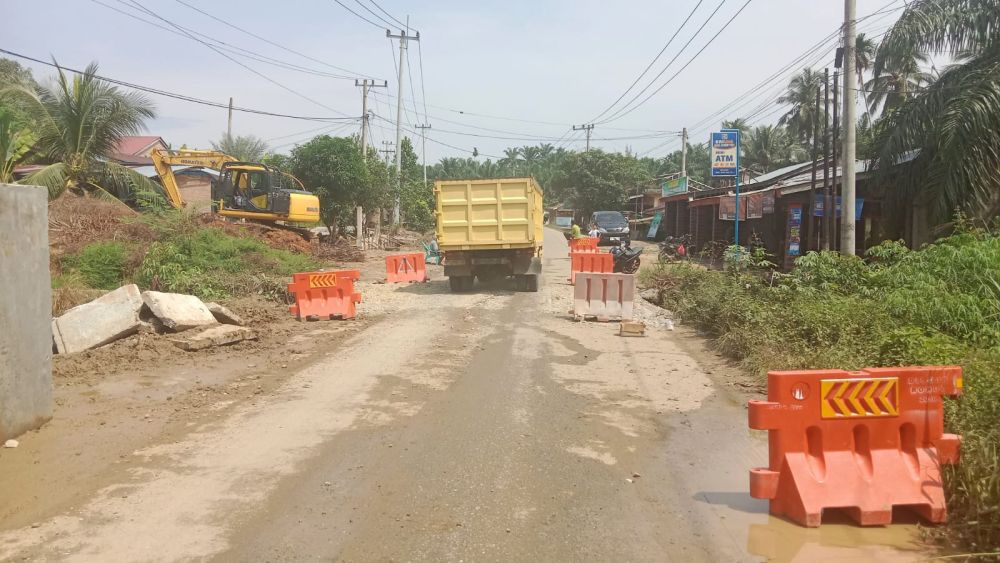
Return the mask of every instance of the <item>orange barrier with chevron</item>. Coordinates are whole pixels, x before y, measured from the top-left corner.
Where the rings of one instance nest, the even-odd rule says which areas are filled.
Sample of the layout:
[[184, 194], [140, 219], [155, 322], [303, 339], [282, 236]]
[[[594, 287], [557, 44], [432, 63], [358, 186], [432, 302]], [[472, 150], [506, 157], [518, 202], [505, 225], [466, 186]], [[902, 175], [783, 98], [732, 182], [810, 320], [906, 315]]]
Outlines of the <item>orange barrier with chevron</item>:
[[570, 252], [571, 264], [571, 275], [569, 279], [571, 284], [575, 284], [577, 272], [613, 273], [613, 256], [609, 253], [583, 252]]
[[947, 519], [941, 476], [941, 464], [958, 462], [960, 436], [944, 433], [943, 396], [956, 396], [962, 392], [962, 370], [954, 366], [870, 368], [861, 371], [823, 370], [772, 372], [768, 374], [768, 401], [749, 401], [749, 428], [769, 431], [769, 467], [750, 470], [750, 494], [755, 498], [770, 499], [770, 513], [785, 516], [802, 525], [811, 527], [820, 526], [824, 508], [840, 508], [861, 525], [883, 525], [891, 523], [893, 506], [909, 506], [929, 522], [938, 523]]
[[598, 253], [598, 244], [600, 239], [596, 237], [580, 237], [582, 238], [568, 239], [570, 253], [571, 252], [581, 252]]
[[356, 270], [296, 273], [287, 288], [294, 298], [296, 302], [288, 307], [298, 320], [341, 319], [348, 319], [356, 317], [356, 304], [361, 302], [361, 294], [354, 291], [354, 282], [360, 278], [360, 272]]
[[428, 277], [425, 262], [425, 255], [422, 253], [411, 253], [407, 254], [391, 255], [386, 256], [386, 280], [388, 283], [411, 282], [424, 282], [428, 281]]

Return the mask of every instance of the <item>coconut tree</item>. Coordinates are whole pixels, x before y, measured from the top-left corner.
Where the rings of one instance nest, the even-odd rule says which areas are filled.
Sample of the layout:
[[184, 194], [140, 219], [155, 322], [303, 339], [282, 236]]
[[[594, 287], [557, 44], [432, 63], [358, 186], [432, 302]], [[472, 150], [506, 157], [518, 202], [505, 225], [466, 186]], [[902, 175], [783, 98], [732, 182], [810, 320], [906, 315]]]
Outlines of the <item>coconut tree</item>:
[[801, 149], [788, 134], [786, 129], [780, 126], [767, 125], [755, 127], [747, 132], [742, 146], [743, 154], [743, 164], [758, 173], [765, 173], [790, 163], [800, 156]]
[[69, 77], [60, 67], [55, 82], [46, 86], [15, 85], [9, 91], [20, 99], [35, 125], [33, 150], [48, 165], [24, 179], [24, 183], [45, 186], [53, 198], [68, 190], [81, 194], [110, 194], [130, 204], [141, 205], [162, 201], [158, 184], [130, 169], [106, 160], [121, 138], [141, 132], [147, 119], [156, 116], [152, 104], [146, 97], [135, 92], [126, 92], [98, 78], [98, 65], [92, 62], [83, 73]]
[[[957, 209], [982, 217], [996, 216], [1000, 211], [1000, 178], [995, 169], [1000, 157], [1000, 78], [1000, 0], [914, 0], [882, 41], [874, 63], [874, 74], [880, 75], [923, 53], [948, 51], [965, 55], [959, 62], [947, 68], [936, 81], [901, 101], [879, 126], [876, 141], [879, 169], [891, 195], [901, 202], [920, 201], [927, 204], [940, 221]], [[906, 167], [891, 166], [915, 154], [915, 158]]]
[[14, 167], [25, 157], [31, 147], [33, 138], [28, 129], [20, 122], [12, 111], [0, 107], [0, 183], [12, 183]]
[[908, 57], [894, 57], [889, 60], [872, 79], [864, 84], [866, 99], [870, 102], [871, 110], [878, 111], [881, 106], [883, 112], [890, 112], [922, 87], [932, 81], [931, 75], [921, 70], [929, 61], [928, 57], [921, 53], [915, 53]]
[[789, 134], [798, 141], [805, 141], [810, 138], [814, 124], [819, 118], [816, 103], [816, 89], [822, 84], [823, 76], [809, 68], [804, 68], [800, 73], [791, 79], [785, 93], [777, 99], [777, 103], [783, 105], [789, 105], [789, 110], [779, 118], [779, 125], [787, 126]]
[[519, 167], [523, 162], [521, 148], [517, 147], [512, 147], [504, 150], [504, 157], [497, 162], [500, 166], [516, 174], [519, 169]]
[[270, 149], [265, 141], [253, 135], [239, 136], [233, 136], [225, 132], [219, 141], [211, 143], [215, 150], [223, 152], [243, 162], [260, 162], [268, 153]]

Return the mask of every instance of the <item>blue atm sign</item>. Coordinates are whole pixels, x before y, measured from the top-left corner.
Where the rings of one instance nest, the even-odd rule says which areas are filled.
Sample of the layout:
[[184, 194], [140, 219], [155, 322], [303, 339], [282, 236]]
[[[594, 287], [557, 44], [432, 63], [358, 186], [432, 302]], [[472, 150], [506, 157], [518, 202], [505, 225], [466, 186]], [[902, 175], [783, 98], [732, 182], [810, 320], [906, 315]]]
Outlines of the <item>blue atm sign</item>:
[[737, 176], [738, 164], [738, 132], [734, 132], [723, 131], [711, 133], [711, 177], [718, 177]]

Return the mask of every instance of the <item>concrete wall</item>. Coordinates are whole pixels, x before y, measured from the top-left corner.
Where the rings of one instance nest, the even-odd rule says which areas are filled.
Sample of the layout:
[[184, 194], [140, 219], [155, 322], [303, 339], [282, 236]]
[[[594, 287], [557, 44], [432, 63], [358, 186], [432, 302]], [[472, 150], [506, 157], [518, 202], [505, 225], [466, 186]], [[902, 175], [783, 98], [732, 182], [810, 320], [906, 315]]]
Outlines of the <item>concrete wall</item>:
[[51, 286], [49, 268], [47, 191], [43, 188], [0, 184], [0, 442], [40, 426], [51, 418], [53, 405], [51, 367], [52, 355], [51, 310]]

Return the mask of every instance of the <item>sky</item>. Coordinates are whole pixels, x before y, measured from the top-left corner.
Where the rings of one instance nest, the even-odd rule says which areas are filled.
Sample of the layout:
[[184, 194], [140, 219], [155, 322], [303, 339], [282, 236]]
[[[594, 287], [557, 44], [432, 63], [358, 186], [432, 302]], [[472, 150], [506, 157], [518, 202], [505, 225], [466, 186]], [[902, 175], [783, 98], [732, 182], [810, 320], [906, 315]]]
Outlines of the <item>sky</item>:
[[[783, 110], [775, 101], [793, 73], [804, 66], [833, 66], [835, 32], [843, 22], [843, 0], [537, 0], [479, 1], [433, 0], [289, 0], [0, 0], [5, 16], [0, 48], [78, 70], [97, 61], [102, 76], [224, 104], [233, 96], [235, 106], [301, 117], [337, 118], [341, 121], [313, 121], [235, 112], [232, 133], [262, 137], [277, 152], [282, 153], [318, 134], [346, 135], [360, 131], [362, 94], [354, 79], [388, 80], [388, 87], [371, 89], [371, 146], [382, 150], [384, 141], [394, 142], [399, 44], [386, 36], [384, 19], [407, 21], [420, 40], [408, 41], [404, 67], [404, 135], [413, 138], [419, 154], [421, 143], [416, 124], [429, 124], [425, 149], [428, 163], [444, 157], [502, 157], [504, 148], [545, 142], [582, 151], [586, 136], [570, 127], [594, 122], [592, 147], [660, 157], [680, 147], [679, 130], [689, 128], [691, 143], [705, 142], [722, 119], [750, 116], [752, 124], [774, 123]], [[158, 114], [148, 125], [148, 134], [161, 136], [174, 147], [207, 148], [227, 130], [227, 110], [149, 94]], [[899, 16], [902, 0], [858, 0], [859, 31], [878, 36]], [[56, 70], [42, 64], [20, 60], [41, 81], [49, 80]], [[675, 38], [634, 89], [628, 89], [676, 32]], [[250, 50], [264, 60], [253, 60], [224, 49]], [[229, 27], [193, 7], [242, 29]]]

